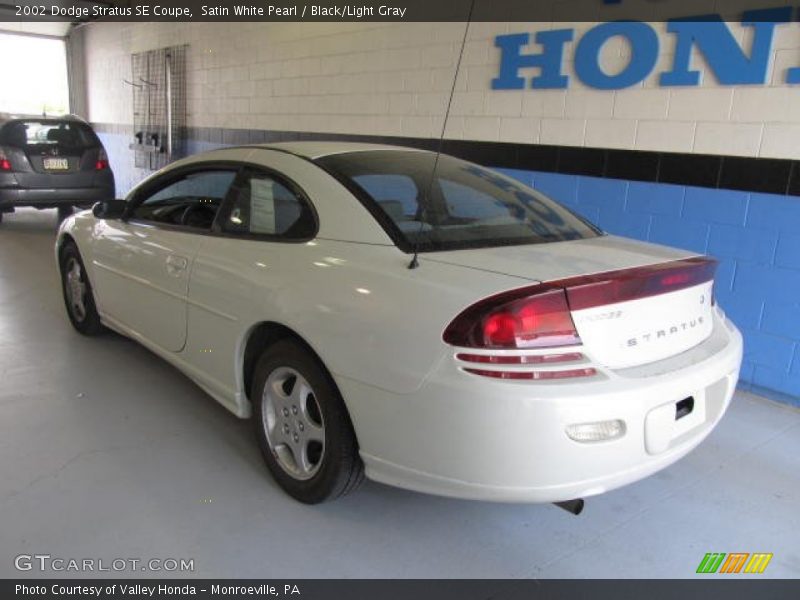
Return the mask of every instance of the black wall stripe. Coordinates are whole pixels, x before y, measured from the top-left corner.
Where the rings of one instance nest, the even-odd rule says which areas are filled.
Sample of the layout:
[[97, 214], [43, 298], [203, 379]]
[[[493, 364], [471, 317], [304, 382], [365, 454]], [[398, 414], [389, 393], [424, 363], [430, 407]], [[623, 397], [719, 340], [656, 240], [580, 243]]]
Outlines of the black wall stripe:
[[[800, 196], [800, 161], [793, 160], [590, 148], [460, 140], [445, 140], [442, 147], [445, 153], [488, 166], [506, 168], [640, 181]], [[353, 141], [411, 146], [435, 151], [438, 146], [438, 139], [307, 132], [233, 129], [192, 127], [187, 129], [186, 138], [194, 141], [237, 145], [242, 144], [308, 140], [341, 141]], [[92, 125], [99, 132], [133, 135], [130, 125], [96, 123]]]

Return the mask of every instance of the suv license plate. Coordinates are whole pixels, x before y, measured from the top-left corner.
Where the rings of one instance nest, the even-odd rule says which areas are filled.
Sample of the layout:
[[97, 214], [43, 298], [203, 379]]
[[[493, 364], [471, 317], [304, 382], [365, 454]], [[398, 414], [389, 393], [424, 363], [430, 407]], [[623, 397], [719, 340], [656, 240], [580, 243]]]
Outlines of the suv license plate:
[[44, 168], [48, 170], [68, 170], [69, 166], [68, 159], [64, 158], [43, 158], [43, 164]]

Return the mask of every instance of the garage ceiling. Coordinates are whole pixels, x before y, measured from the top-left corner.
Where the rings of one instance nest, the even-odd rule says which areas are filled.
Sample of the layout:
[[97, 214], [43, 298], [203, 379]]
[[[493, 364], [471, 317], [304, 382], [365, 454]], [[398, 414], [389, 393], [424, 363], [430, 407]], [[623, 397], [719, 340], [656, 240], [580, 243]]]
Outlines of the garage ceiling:
[[[66, 36], [72, 24], [93, 19], [70, 19], [56, 20], [33, 17], [27, 17], [23, 20], [15, 20], [17, 9], [15, 5], [4, 0], [0, 0], [0, 33], [12, 33], [30, 35], [40, 35], [60, 37]], [[126, 1], [86, 0], [47, 0], [47, 7], [53, 6], [66, 7], [74, 6], [78, 8], [88, 7], [90, 10], [94, 5], [123, 6], [130, 4]]]

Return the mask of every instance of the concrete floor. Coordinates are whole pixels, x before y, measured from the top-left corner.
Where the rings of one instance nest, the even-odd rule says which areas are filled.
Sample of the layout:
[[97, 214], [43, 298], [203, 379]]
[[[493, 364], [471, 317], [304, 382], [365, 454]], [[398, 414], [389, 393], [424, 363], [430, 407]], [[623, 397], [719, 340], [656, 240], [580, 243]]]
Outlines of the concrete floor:
[[56, 212], [19, 211], [0, 225], [0, 566], [0, 578], [36, 574], [15, 572], [12, 559], [19, 554], [43, 553], [65, 558], [194, 558], [196, 577], [576, 578], [605, 577], [691, 578], [705, 552], [774, 552], [765, 577], [800, 577], [800, 411], [741, 392], [721, 425], [703, 445], [682, 462], [649, 479], [587, 502], [585, 513], [578, 518], [552, 506], [500, 505], [429, 497], [368, 482], [355, 495], [329, 505], [310, 507], [293, 502], [275, 486], [263, 465], [248, 424], [233, 417], [179, 373], [136, 344], [113, 334], [90, 340], [72, 331], [63, 309], [52, 253]]

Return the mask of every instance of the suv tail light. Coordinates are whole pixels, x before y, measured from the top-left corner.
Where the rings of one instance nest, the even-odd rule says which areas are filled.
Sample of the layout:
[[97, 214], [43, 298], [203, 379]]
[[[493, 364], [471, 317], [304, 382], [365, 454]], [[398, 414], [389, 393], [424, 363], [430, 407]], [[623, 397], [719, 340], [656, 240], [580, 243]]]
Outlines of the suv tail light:
[[12, 169], [11, 164], [4, 150], [0, 147], [0, 171], [11, 171]]
[[95, 170], [99, 171], [104, 170], [109, 168], [109, 163], [107, 153], [102, 147], [98, 153], [98, 157], [95, 166]]

